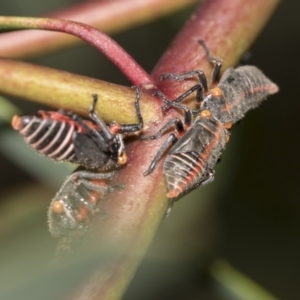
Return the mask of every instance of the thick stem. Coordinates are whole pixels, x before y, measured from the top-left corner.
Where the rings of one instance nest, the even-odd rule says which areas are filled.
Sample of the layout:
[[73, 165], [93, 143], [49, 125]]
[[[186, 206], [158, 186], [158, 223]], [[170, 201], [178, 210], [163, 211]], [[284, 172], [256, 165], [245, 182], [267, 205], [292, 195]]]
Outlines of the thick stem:
[[[166, 189], [160, 164], [152, 174], [145, 178], [142, 174], [146, 169], [161, 143], [160, 141], [151, 141], [147, 142], [136, 142], [126, 146], [130, 154], [128, 166], [118, 173], [116, 181], [126, 183], [126, 189], [108, 196], [105, 207], [110, 217], [102, 220], [97, 219], [94, 224], [99, 242], [105, 241], [106, 245], [111, 245], [111, 249], [119, 248], [109, 259], [109, 263], [104, 267], [99, 265], [98, 271], [91, 277], [89, 282], [81, 286], [70, 299], [119, 299], [133, 275], [165, 213], [168, 201], [165, 195]], [[195, 13], [156, 67], [154, 73], [157, 78], [163, 72], [171, 72], [178, 73], [196, 68], [204, 57], [204, 53], [199, 51], [198, 38], [205, 39], [213, 54], [223, 57], [225, 61], [225, 67], [234, 63], [250, 44], [269, 18], [279, 1], [271, 0], [266, 3], [258, 0], [254, 1], [240, 0], [215, 0], [207, 1]], [[186, 88], [183, 82], [176, 84], [167, 81], [160, 84], [167, 96], [173, 96]], [[154, 133], [165, 121], [159, 124], [153, 124], [150, 131]]]
[[[86, 279], [69, 298], [73, 300], [80, 299], [120, 299], [150, 243], [165, 213], [168, 203], [164, 178], [162, 172], [161, 163], [151, 175], [144, 178], [143, 174], [162, 141], [136, 142], [127, 145], [128, 163], [126, 167], [118, 173], [113, 183], [126, 183], [126, 189], [114, 192], [105, 199], [104, 207], [107, 214], [107, 218], [94, 218], [94, 230], [91, 237], [93, 243], [89, 244], [97, 254], [97, 259], [92, 266], [93, 270], [87, 276], [85, 272]], [[195, 13], [156, 67], [154, 73], [156, 78], [162, 73], [167, 72], [180, 73], [201, 67], [206, 70], [209, 66], [204, 55], [196, 41], [200, 38], [204, 39], [213, 54], [224, 59], [226, 67], [233, 64], [251, 43], [273, 11], [278, 1], [272, 0], [265, 2], [257, 0], [250, 1], [242, 0], [213, 0], [205, 2], [201, 8]], [[169, 81], [160, 82], [161, 89], [171, 98], [185, 90], [192, 82], [184, 82], [176, 83]], [[162, 122], [152, 125], [149, 133], [155, 131], [168, 120], [162, 120], [162, 114], [156, 102], [149, 109], [158, 115], [153, 117]], [[106, 87], [84, 80], [83, 86], [87, 84], [86, 92], [78, 91], [86, 100], [94, 89]], [[89, 35], [89, 29], [85, 27], [81, 28], [77, 27], [78, 35], [82, 34]], [[149, 82], [147, 74], [142, 80], [137, 79], [140, 85]], [[46, 24], [54, 29], [58, 25], [44, 20]], [[26, 83], [30, 94], [31, 84], [37, 87], [38, 83]], [[62, 25], [61, 30], [67, 32], [77, 29], [65, 29]], [[121, 96], [127, 90], [120, 88]], [[57, 284], [61, 286], [65, 277]], [[129, 99], [134, 99], [134, 91]], [[103, 254], [99, 262], [98, 254]], [[68, 272], [67, 277], [71, 277], [72, 273]], [[6, 75], [11, 76], [7, 68]], [[136, 81], [134, 74], [132, 81]], [[76, 97], [75, 92], [71, 97]], [[60, 88], [54, 84], [53, 87]], [[25, 88], [18, 85], [20, 89]], [[18, 82], [22, 82], [21, 77]]]
[[[210, 51], [213, 56], [219, 57], [224, 61], [223, 70], [236, 64], [240, 58], [251, 45], [270, 18], [281, 0], [274, 0], [264, 1], [256, 0], [252, 1], [244, 0], [207, 0], [197, 9], [173, 42], [167, 52], [163, 55], [152, 73], [153, 77], [158, 79], [159, 76], [164, 73], [171, 73], [178, 74], [197, 69], [201, 69], [205, 71], [210, 79], [212, 68], [208, 61], [204, 51], [197, 41], [200, 39], [204, 40]], [[193, 80], [189, 80], [178, 82], [167, 80], [162, 81], [158, 84], [160, 89], [168, 96], [172, 99], [186, 91], [190, 86], [195, 84], [196, 78]]]
[[[37, 102], [57, 108], [63, 108], [81, 115], [88, 116], [89, 108], [92, 102], [92, 94], [97, 93], [99, 98], [97, 107], [97, 111], [106, 122], [116, 121], [120, 123], [133, 123], [137, 121], [133, 107], [133, 102], [135, 98], [135, 91], [130, 88], [66, 72], [12, 60], [0, 58], [0, 62], [1, 66], [0, 71], [0, 91], [7, 94]], [[152, 119], [157, 119], [158, 114], [155, 108], [155, 104], [153, 97], [148, 93], [144, 93], [141, 100], [143, 115], [146, 122]], [[158, 101], [155, 102], [158, 110]]]

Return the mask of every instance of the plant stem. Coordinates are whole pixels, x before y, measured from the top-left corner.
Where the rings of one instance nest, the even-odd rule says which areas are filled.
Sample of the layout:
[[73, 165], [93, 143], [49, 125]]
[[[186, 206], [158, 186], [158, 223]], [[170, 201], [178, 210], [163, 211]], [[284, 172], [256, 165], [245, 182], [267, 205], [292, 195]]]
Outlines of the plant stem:
[[[205, 71], [209, 80], [212, 68], [202, 48], [197, 42], [200, 39], [204, 40], [210, 51], [213, 56], [220, 57], [223, 61], [223, 66], [222, 70], [226, 70], [227, 68], [236, 64], [262, 30], [272, 15], [281, 0], [271, 0], [265, 1], [255, 0], [251, 1], [245, 0], [207, 0], [195, 11], [191, 18], [186, 24], [157, 64], [152, 73], [153, 77], [157, 78], [164, 73], [171, 73], [178, 74], [197, 69], [201, 69]], [[168, 96], [172, 99], [186, 91], [190, 86], [195, 84], [196, 78], [193, 80], [189, 80], [178, 82], [167, 80], [162, 81], [158, 83], [160, 89]]]
[[[179, 11], [185, 7], [197, 2], [197, 0], [134, 0], [91, 0], [89, 1], [82, 1], [74, 5], [52, 13], [47, 14], [47, 17], [70, 20], [87, 24], [107, 33], [111, 34], [121, 32], [133, 27], [153, 21], [163, 16], [171, 14], [175, 11]], [[54, 33], [27, 30], [0, 34], [0, 56], [14, 58], [20, 58], [36, 56], [74, 45], [81, 41], [72, 36], [65, 36], [60, 34]]]
[[[161, 144], [161, 140], [156, 141], [142, 142], [137, 140], [127, 145], [128, 165], [118, 173], [112, 183], [124, 183], [126, 188], [108, 195], [103, 204], [107, 214], [107, 218], [94, 218], [91, 242], [88, 246], [96, 252], [98, 256], [89, 273], [82, 273], [86, 280], [68, 297], [73, 300], [120, 299], [145, 253], [165, 213], [169, 203], [166, 197], [166, 191], [161, 162], [151, 175], [144, 178], [143, 174]], [[275, 0], [262, 1], [258, 0], [207, 0], [194, 14], [157, 65], [153, 73], [156, 78], [164, 72], [180, 73], [202, 67], [206, 72], [210, 67], [197, 42], [200, 38], [205, 40], [213, 55], [218, 56], [224, 59], [224, 69], [230, 65], [234, 64], [262, 29], [279, 1]], [[104, 37], [100, 34], [94, 41], [96, 30], [81, 24], [59, 21], [47, 19], [36, 21], [32, 19], [16, 18], [10, 20], [1, 18], [0, 23], [6, 22], [7, 26], [25, 28], [35, 28], [53, 30], [57, 30], [74, 34], [98, 47], [103, 47], [99, 41]], [[125, 55], [126, 63], [119, 61], [115, 62], [129, 78], [134, 83], [138, 85], [154, 85], [153, 79], [135, 63], [126, 70], [132, 59]], [[159, 87], [168, 97], [172, 98], [179, 94], [193, 84], [193, 80], [184, 82], [172, 82], [167, 80], [159, 83]], [[156, 102], [150, 103], [157, 115], [152, 118], [161, 122], [152, 123], [149, 133], [156, 131], [168, 120], [177, 113], [173, 109], [164, 120]], [[115, 55], [119, 50], [107, 40], [110, 50], [104, 49], [110, 55]], [[88, 86], [83, 97], [88, 98], [90, 91]], [[139, 70], [139, 74], [133, 74], [135, 70]], [[88, 254], [83, 257], [88, 258]], [[129, 98], [125, 97], [123, 101]]]
[[[105, 208], [110, 218], [96, 221], [94, 225], [97, 233], [95, 237], [100, 243], [104, 241], [106, 245], [111, 245], [111, 249], [119, 249], [108, 259], [109, 263], [104, 267], [100, 264], [98, 269], [86, 284], [82, 285], [70, 298], [75, 300], [84, 299], [94, 300], [99, 299], [120, 299], [131, 279], [139, 263], [148, 247], [155, 232], [166, 211], [168, 201], [165, 196], [165, 187], [161, 163], [151, 175], [146, 177], [142, 175], [161, 144], [162, 143], [158, 141], [132, 143], [126, 147], [131, 154], [129, 158], [130, 166], [120, 171], [117, 175], [116, 182], [124, 182], [127, 187], [123, 191], [110, 195], [107, 199]], [[251, 43], [271, 15], [279, 1], [271, 0], [266, 3], [258, 0], [251, 1], [245, 0], [212, 0], [206, 2], [194, 13], [184, 29], [178, 36], [156, 67], [153, 74], [157, 77], [163, 72], [172, 72], [176, 73], [193, 69], [204, 59], [204, 54], [199, 55], [199, 46], [197, 42], [199, 38], [205, 39], [213, 54], [225, 58], [225, 67], [235, 62]], [[168, 95], [174, 95], [183, 89], [184, 81], [176, 84], [166, 81], [159, 84]], [[154, 132], [164, 124], [169, 118], [169, 116], [159, 124], [153, 124], [149, 131]], [[205, 68], [209, 67], [207, 62]]]
[[[120, 123], [132, 123], [136, 122], [136, 117], [133, 108], [133, 102], [135, 98], [135, 93], [133, 89], [126, 87], [70, 73], [49, 68], [12, 60], [0, 58], [0, 62], [1, 66], [0, 71], [0, 91], [6, 94], [26, 99], [57, 108], [62, 108], [66, 110], [72, 111], [78, 114], [88, 116], [89, 108], [92, 102], [92, 94], [97, 92], [99, 99], [96, 110], [106, 122], [116, 121]], [[153, 101], [153, 97], [148, 93], [143, 93], [142, 100], [141, 98], [143, 115], [146, 122], [155, 119], [159, 116], [159, 110], [158, 101]]]
[[88, 25], [76, 22], [64, 20], [45, 18], [35, 18], [13, 17], [0, 16], [0, 28], [7, 29], [42, 29], [50, 31], [57, 31], [74, 35], [89, 43], [101, 52], [120, 69], [127, 78], [135, 85], [140, 86], [154, 87], [154, 83], [151, 77], [122, 47], [107, 35]]

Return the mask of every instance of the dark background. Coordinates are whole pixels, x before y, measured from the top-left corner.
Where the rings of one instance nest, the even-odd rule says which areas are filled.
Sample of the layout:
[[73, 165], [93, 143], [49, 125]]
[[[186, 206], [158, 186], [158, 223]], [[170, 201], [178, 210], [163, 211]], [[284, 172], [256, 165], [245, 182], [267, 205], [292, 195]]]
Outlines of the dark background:
[[[296, 1], [284, 1], [251, 49], [251, 58], [246, 62], [257, 66], [280, 87], [280, 92], [270, 98], [258, 109], [249, 113], [239, 126], [233, 129], [231, 139], [222, 157], [222, 161], [216, 168], [215, 182], [195, 191], [177, 203], [168, 219], [164, 222], [123, 299], [237, 299], [223, 287], [213, 274], [211, 266], [220, 259], [225, 260], [242, 273], [280, 299], [299, 299], [300, 291], [299, 279], [300, 261], [300, 202], [299, 191], [300, 168], [299, 155], [300, 149], [299, 128], [300, 101], [298, 90], [300, 86], [299, 64], [300, 42], [300, 23], [299, 19], [300, 3]], [[36, 277], [52, 258], [56, 242], [48, 234], [46, 214], [49, 202], [58, 189], [64, 177], [69, 171], [68, 166], [56, 165], [32, 152], [10, 128], [8, 122], [2, 121], [0, 129], [0, 165], [0, 299], [19, 299], [18, 290], [26, 298], [26, 289], [33, 289]], [[171, 17], [113, 36], [146, 70], [150, 71], [193, 9], [188, 9]], [[29, 61], [121, 84], [129, 84], [120, 72], [94, 49], [85, 44], [72, 49], [68, 49]], [[34, 1], [13, 1], [0, 2], [1, 15], [33, 16], [67, 5], [76, 1], [40, 1], [37, 7]], [[36, 111], [40, 106], [15, 99], [10, 99], [22, 110], [28, 112]], [[47, 297], [31, 296], [27, 299], [55, 299], [47, 293]], [[255, 295], [254, 299], [265, 299]]]

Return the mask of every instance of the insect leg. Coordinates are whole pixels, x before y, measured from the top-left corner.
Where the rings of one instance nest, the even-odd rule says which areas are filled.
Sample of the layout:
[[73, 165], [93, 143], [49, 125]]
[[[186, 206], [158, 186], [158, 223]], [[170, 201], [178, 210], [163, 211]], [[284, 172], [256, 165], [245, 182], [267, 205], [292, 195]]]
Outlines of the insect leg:
[[175, 133], [171, 134], [161, 146], [159, 150], [157, 152], [150, 165], [148, 169], [144, 174], [144, 176], [146, 176], [150, 174], [154, 169], [159, 161], [166, 150], [170, 145], [175, 143], [178, 139], [177, 134], [183, 133], [184, 131], [184, 125], [180, 119], [176, 118], [169, 120], [161, 129], [157, 131], [154, 135], [150, 136], [141, 137], [141, 139], [146, 140], [151, 140], [160, 138], [166, 131], [174, 125], [176, 129], [176, 135]]
[[135, 124], [121, 124], [120, 127], [120, 132], [123, 133], [129, 133], [136, 132], [140, 131], [143, 127], [144, 126], [143, 119], [140, 108], [140, 104], [139, 101], [141, 96], [140, 93], [140, 89], [136, 86], [131, 87], [134, 88], [136, 92], [135, 102], [134, 104], [137, 118], [139, 122]]
[[201, 185], [205, 185], [212, 182], [214, 179], [214, 175], [215, 171], [211, 169], [207, 172], [206, 176], [207, 174], [207, 178], [203, 181], [202, 180]]
[[208, 88], [207, 79], [205, 74], [202, 70], [198, 69], [197, 69], [192, 71], [180, 74], [165, 73], [160, 76], [160, 80], [168, 79], [172, 79], [178, 81], [182, 81], [193, 77], [196, 75], [198, 78], [199, 82], [203, 88], [205, 94], [208, 90]]
[[[97, 137], [99, 137], [99, 141], [102, 140], [103, 140], [108, 144], [112, 141], [114, 137], [113, 135], [106, 124], [99, 116], [95, 111], [95, 109], [98, 99], [98, 95], [96, 94], [92, 94], [93, 100], [92, 106], [90, 108], [90, 117], [99, 127], [101, 131], [102, 135], [98, 132], [95, 130]], [[95, 140], [95, 141], [98, 145], [97, 140]], [[103, 147], [104, 146], [99, 147], [102, 149]]]
[[161, 128], [153, 135], [149, 136], [143, 136], [139, 139], [144, 140], [152, 140], [160, 138], [164, 133], [174, 125], [176, 129], [176, 131], [181, 133], [182, 132], [184, 131], [184, 126], [181, 120], [177, 118], [174, 118], [170, 120]]
[[184, 120], [185, 130], [186, 130], [191, 126], [192, 120], [192, 111], [186, 106], [179, 103], [173, 106], [181, 109], [184, 111]]
[[177, 98], [173, 100], [168, 100], [161, 92], [157, 91], [154, 94], [158, 96], [162, 99], [165, 104], [162, 108], [163, 111], [165, 111], [169, 109], [169, 107], [174, 106], [175, 106], [176, 103], [180, 103], [181, 102], [185, 99], [191, 94], [195, 91], [196, 91], [196, 102], [199, 103], [203, 100], [204, 96], [203, 87], [199, 84], [196, 85], [192, 87]]
[[[101, 129], [101, 133], [103, 133], [107, 131], [109, 136], [102, 136], [97, 130], [93, 130], [84, 122], [82, 118], [81, 118], [77, 115], [73, 114], [72, 116], [73, 120], [74, 120], [78, 123], [85, 129], [87, 133], [94, 141], [97, 145], [103, 152], [108, 151], [108, 142], [112, 140], [113, 138], [112, 134], [111, 134], [103, 120], [101, 120], [98, 116], [98, 120], [100, 120], [100, 123], [96, 122], [94, 118], [91, 117]], [[105, 127], [100, 127], [103, 126]]]
[[209, 61], [214, 65], [212, 76], [212, 84], [213, 86], [217, 85], [218, 79], [223, 62], [220, 58], [215, 57], [211, 56], [210, 52], [207, 46], [204, 41], [205, 40], [198, 40], [198, 42], [203, 48]]
[[[186, 106], [181, 104], [180, 102], [185, 98], [189, 96], [193, 91], [198, 89], [200, 87], [201, 89], [201, 86], [200, 85], [196, 85], [183, 94], [178, 98], [172, 101], [169, 101], [160, 91], [156, 91], [155, 94], [156, 95], [160, 97], [163, 101], [164, 103], [168, 103], [161, 109], [164, 110], [164, 108], [168, 106], [168, 107], [173, 106], [171, 107], [176, 107], [183, 110], [184, 112], [184, 123], [188, 128], [191, 124], [192, 120], [192, 113], [190, 109]], [[179, 100], [179, 101], [176, 100], [180, 99]]]
[[[112, 192], [117, 188], [124, 188], [124, 186], [120, 184], [115, 186], [111, 187], [108, 185], [99, 185], [91, 181], [92, 180], [111, 180], [114, 175], [114, 172], [106, 173], [97, 173], [85, 171], [78, 171], [73, 173], [70, 177], [70, 179], [73, 183], [75, 185], [79, 188], [80, 187], [88, 191], [97, 191], [103, 194], [106, 194]], [[87, 201], [79, 194], [74, 192], [73, 196], [76, 196], [76, 201], [77, 201], [87, 208], [93, 213], [99, 212], [99, 209], [96, 204], [92, 204]]]
[[76, 180], [81, 178], [88, 179], [99, 179], [97, 180], [104, 179], [111, 180], [113, 177], [115, 173], [116, 172], [102, 173], [98, 173], [86, 171], [78, 170], [80, 171], [76, 171], [70, 176], [72, 176], [72, 180], [76, 183]]
[[175, 143], [178, 139], [174, 133], [172, 134], [170, 134], [166, 140], [157, 152], [155, 156], [150, 164], [149, 168], [147, 170], [143, 175], [146, 176], [153, 172], [154, 168], [155, 168], [162, 157], [167, 148], [171, 145]]
[[[76, 185], [78, 185], [82, 184], [86, 189], [91, 190], [95, 190], [101, 192], [105, 194], [113, 192], [114, 190], [119, 188], [121, 189], [125, 188], [125, 185], [123, 184], [117, 184], [113, 186], [100, 186], [87, 180], [84, 178], [79, 178], [81, 179], [77, 179]], [[95, 179], [97, 178], [92, 178]]]

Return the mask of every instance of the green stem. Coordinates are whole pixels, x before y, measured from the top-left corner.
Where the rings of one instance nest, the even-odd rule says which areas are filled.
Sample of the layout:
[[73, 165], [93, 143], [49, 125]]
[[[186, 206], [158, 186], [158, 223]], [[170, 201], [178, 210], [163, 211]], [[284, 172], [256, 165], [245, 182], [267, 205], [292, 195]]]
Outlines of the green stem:
[[[97, 111], [106, 122], [116, 121], [122, 123], [131, 123], [136, 122], [136, 117], [133, 109], [133, 103], [135, 96], [135, 92], [130, 88], [70, 73], [49, 68], [12, 60], [0, 58], [0, 62], [1, 66], [0, 71], [0, 91], [6, 94], [25, 99], [29, 99], [42, 104], [75, 112], [78, 114], [88, 116], [89, 108], [92, 102], [92, 94], [97, 93], [100, 101], [98, 102]], [[146, 122], [157, 118], [159, 109], [157, 100], [156, 105], [154, 100], [150, 93], [143, 93], [142, 101], [142, 111]]]
[[268, 300], [279, 300], [262, 287], [242, 273], [234, 268], [227, 262], [223, 260], [219, 259], [214, 262], [210, 272], [213, 278], [216, 282], [224, 288], [229, 295], [231, 294], [233, 299], [242, 299], [249, 300], [253, 299]]
[[[80, 270], [85, 277], [84, 281], [69, 297], [73, 300], [85, 299], [96, 300], [120, 299], [145, 253], [168, 207], [168, 199], [166, 199], [166, 191], [161, 162], [151, 176], [144, 177], [143, 174], [162, 142], [160, 141], [141, 142], [137, 140], [127, 145], [128, 159], [127, 167], [119, 171], [113, 183], [126, 183], [126, 189], [114, 192], [108, 196], [103, 204], [107, 214], [106, 218], [94, 218], [93, 226], [94, 230], [91, 234], [91, 241], [87, 246], [88, 250], [96, 252], [96, 258], [89, 273]], [[204, 55], [200, 50], [197, 41], [200, 38], [204, 39], [213, 54], [224, 59], [225, 68], [235, 63], [261, 30], [275, 8], [279, 1], [275, 0], [264, 1], [256, 0], [211, 0], [205, 2], [195, 13], [158, 64], [153, 73], [156, 78], [163, 72], [179, 73], [192, 70], [200, 67], [206, 71], [209, 67]], [[186, 82], [174, 83], [169, 81], [159, 82], [161, 88], [168, 96], [172, 97], [187, 89], [192, 82]], [[177, 113], [173, 110], [164, 120], [157, 102], [150, 102], [156, 115], [150, 128], [149, 133], [156, 131], [172, 116]], [[140, 84], [153, 83], [150, 77], [144, 75], [144, 79], [138, 80]], [[90, 258], [88, 251], [78, 258], [78, 266], [81, 267], [80, 260]], [[46, 19], [44, 24], [53, 28], [58, 26]], [[84, 32], [88, 35], [90, 30], [83, 26], [77, 34]], [[84, 97], [88, 98], [93, 86], [89, 91], [87, 87]], [[59, 286], [64, 281], [59, 280]], [[69, 278], [74, 274], [68, 273]], [[71, 30], [63, 28], [65, 32]], [[64, 274], [59, 270], [58, 274]]]

